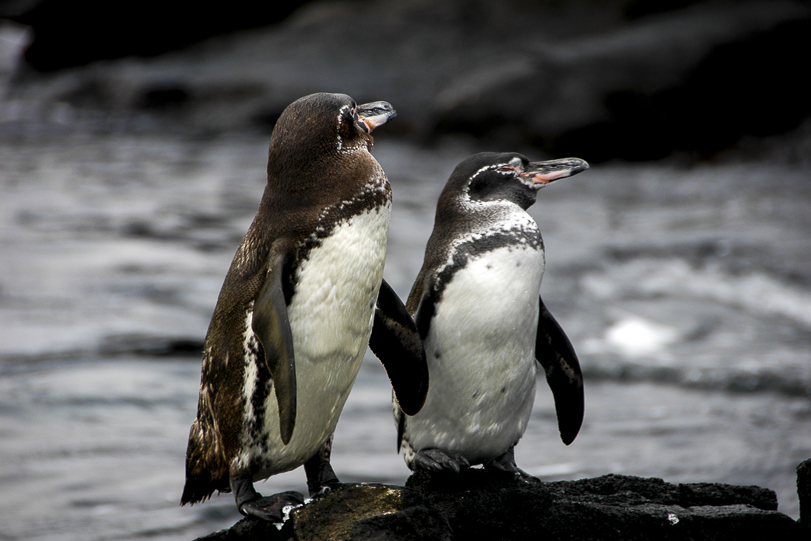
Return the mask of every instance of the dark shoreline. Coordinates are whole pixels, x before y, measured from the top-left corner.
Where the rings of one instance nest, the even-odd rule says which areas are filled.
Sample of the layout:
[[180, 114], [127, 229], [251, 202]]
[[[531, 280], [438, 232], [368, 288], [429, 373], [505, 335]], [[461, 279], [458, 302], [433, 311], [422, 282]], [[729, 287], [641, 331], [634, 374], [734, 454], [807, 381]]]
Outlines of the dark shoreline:
[[[590, 479], [529, 484], [516, 482], [500, 474], [474, 469], [458, 475], [418, 473], [411, 476], [403, 486], [376, 484], [344, 484], [327, 497], [294, 510], [283, 528], [251, 518], [243, 519], [230, 528], [202, 537], [197, 541], [230, 541], [262, 538], [276, 541], [360, 539], [369, 540], [538, 539], [669, 540], [762, 539], [800, 540], [809, 536], [809, 520], [794, 520], [777, 510], [778, 504], [774, 491], [756, 486], [740, 486], [717, 483], [667, 483], [661, 479], [610, 474]], [[798, 490], [802, 507], [808, 506], [811, 489], [811, 462], [811, 458], [798, 466]]]

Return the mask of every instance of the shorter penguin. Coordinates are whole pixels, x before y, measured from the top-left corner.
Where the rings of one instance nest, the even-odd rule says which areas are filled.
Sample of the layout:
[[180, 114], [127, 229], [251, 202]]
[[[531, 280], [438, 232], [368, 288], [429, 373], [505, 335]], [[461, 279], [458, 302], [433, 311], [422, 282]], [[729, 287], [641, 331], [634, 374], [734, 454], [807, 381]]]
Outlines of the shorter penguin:
[[398, 431], [398, 445], [410, 470], [455, 471], [477, 464], [507, 472], [522, 480], [535, 479], [515, 466], [514, 447], [526, 430], [535, 397], [537, 362], [543, 369], [554, 396], [561, 438], [567, 446], [574, 440], [582, 424], [584, 409], [583, 381], [579, 363], [569, 340], [538, 296], [546, 260], [539, 226], [526, 211], [535, 201], [539, 189], [559, 179], [577, 174], [589, 168], [585, 160], [570, 158], [535, 163], [518, 153], [479, 153], [461, 162], [453, 171], [439, 199], [433, 231], [427, 245], [423, 266], [414, 284], [406, 305], [424, 342], [431, 383], [423, 409], [408, 419], [394, 398], [394, 416]]

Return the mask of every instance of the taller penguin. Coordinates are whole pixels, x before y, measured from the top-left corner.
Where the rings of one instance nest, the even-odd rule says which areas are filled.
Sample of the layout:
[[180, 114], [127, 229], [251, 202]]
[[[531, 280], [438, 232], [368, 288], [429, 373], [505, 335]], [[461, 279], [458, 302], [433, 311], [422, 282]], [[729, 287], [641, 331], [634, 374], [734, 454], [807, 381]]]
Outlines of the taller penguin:
[[538, 295], [546, 261], [539, 227], [526, 210], [535, 202], [538, 190], [556, 180], [574, 175], [588, 168], [586, 161], [575, 158], [533, 163], [518, 153], [480, 153], [461, 162], [454, 170], [439, 198], [433, 232], [427, 246], [423, 265], [406, 303], [424, 340], [431, 382], [425, 405], [417, 415], [407, 418], [395, 399], [395, 419], [398, 426], [398, 446], [403, 450], [406, 463], [413, 470], [459, 470], [478, 463], [526, 480], [531, 477], [516, 466], [513, 449], [526, 429], [535, 397], [536, 370], [542, 369], [554, 395], [561, 437], [568, 446], [580, 430], [584, 411], [583, 383], [579, 363], [570, 342]]
[[204, 501], [215, 491], [233, 492], [240, 513], [279, 522], [284, 505], [302, 503], [303, 496], [295, 491], [263, 497], [253, 488], [253, 482], [304, 465], [311, 496], [328, 492], [338, 481], [329, 463], [332, 436], [374, 330], [371, 346], [386, 368], [404, 411], [416, 414], [424, 401], [428, 384], [424, 352], [412, 320], [399, 299], [382, 278], [390, 217], [391, 187], [382, 169], [370, 152], [373, 142], [371, 131], [395, 117], [395, 111], [386, 101], [357, 105], [348, 95], [321, 93], [303, 97], [284, 109], [270, 138], [267, 184], [256, 215], [227, 272], [205, 340], [197, 417], [191, 427], [186, 457], [186, 481], [180, 504]]

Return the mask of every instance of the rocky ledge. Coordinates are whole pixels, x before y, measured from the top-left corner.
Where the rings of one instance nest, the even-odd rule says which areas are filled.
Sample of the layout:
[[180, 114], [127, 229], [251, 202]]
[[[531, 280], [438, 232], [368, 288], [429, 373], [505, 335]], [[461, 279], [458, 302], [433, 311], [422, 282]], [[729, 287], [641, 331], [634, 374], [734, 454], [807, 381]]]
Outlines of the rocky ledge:
[[[474, 469], [459, 475], [413, 474], [404, 487], [378, 484], [345, 484], [326, 497], [294, 510], [282, 529], [248, 517], [229, 529], [214, 533], [200, 539], [229, 541], [256, 539], [279, 540], [456, 540], [460, 539], [517, 540], [527, 539], [628, 540], [686, 540], [765, 539], [797, 540], [809, 538], [808, 519], [797, 521], [777, 511], [777, 498], [773, 491], [760, 487], [705, 483], [670, 484], [660, 479], [613, 475], [575, 481], [520, 483], [496, 474]], [[798, 467], [798, 488], [801, 498], [801, 510], [811, 482], [811, 463], [811, 459]]]

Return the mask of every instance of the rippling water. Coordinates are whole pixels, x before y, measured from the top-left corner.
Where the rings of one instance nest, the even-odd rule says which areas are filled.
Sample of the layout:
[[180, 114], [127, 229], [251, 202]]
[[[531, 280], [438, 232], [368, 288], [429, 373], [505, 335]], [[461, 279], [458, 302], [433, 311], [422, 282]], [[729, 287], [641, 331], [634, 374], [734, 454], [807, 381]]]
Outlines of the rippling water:
[[[104, 137], [75, 134], [32, 141], [4, 141], [0, 146], [0, 474], [2, 536], [18, 539], [189, 539], [234, 523], [239, 518], [229, 494], [190, 508], [178, 508], [187, 431], [195, 413], [201, 343], [227, 267], [255, 212], [264, 184], [267, 137], [251, 136], [204, 139], [112, 135]], [[781, 511], [798, 516], [794, 467], [811, 454], [811, 193], [809, 170], [758, 162], [692, 166], [607, 164], [544, 190], [532, 210], [544, 233], [548, 266], [541, 294], [579, 351], [586, 378], [586, 419], [579, 437], [567, 448], [557, 438], [553, 401], [542, 380], [529, 429], [516, 450], [519, 466], [545, 479], [569, 479], [612, 473], [662, 477], [669, 482], [714, 481], [765, 486], [777, 490]], [[439, 191], [454, 165], [472, 152], [459, 143], [426, 150], [390, 141], [381, 133], [374, 151], [392, 181], [395, 196], [386, 278], [404, 298], [418, 271]], [[403, 483], [409, 472], [396, 452], [388, 381], [376, 360], [369, 355], [337, 429], [333, 462], [342, 480]], [[304, 488], [304, 473], [299, 469], [257, 485], [261, 492]]]

